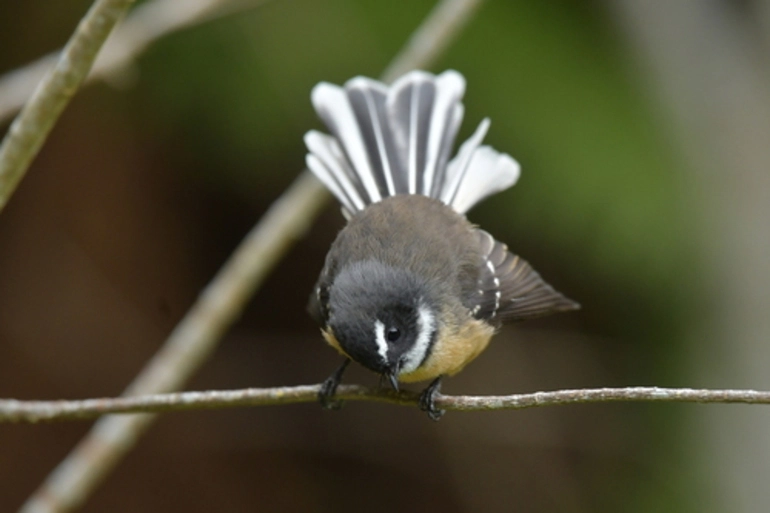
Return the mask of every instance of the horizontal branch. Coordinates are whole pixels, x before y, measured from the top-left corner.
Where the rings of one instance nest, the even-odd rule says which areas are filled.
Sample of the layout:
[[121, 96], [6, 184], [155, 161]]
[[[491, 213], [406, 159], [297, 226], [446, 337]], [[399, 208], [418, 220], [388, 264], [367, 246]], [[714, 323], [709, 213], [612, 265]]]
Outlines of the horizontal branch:
[[[215, 349], [222, 334], [240, 314], [246, 303], [274, 265], [313, 220], [330, 195], [309, 171], [304, 171], [295, 181], [238, 247], [158, 352], [123, 393], [127, 397], [178, 390]], [[109, 472], [135, 444], [152, 423], [153, 415], [104, 417], [100, 419], [86, 436], [55, 469], [22, 507], [20, 513], [60, 513], [73, 510], [82, 504]], [[470, 17], [480, 0], [441, 0], [415, 31], [413, 41], [433, 41], [421, 51], [411, 51], [411, 44], [404, 51], [411, 57], [396, 56], [386, 79], [416, 68], [423, 68], [443, 53], [458, 35], [464, 23], [456, 17]], [[188, 1], [174, 3], [176, 9]], [[444, 29], [444, 25], [451, 25], [452, 29]], [[442, 23], [434, 21], [438, 16]]]
[[[153, 413], [197, 409], [216, 409], [237, 407], [278, 405], [313, 402], [317, 400], [319, 385], [235, 390], [174, 393], [127, 397], [77, 400], [43, 401], [22, 401], [10, 399], [0, 399], [0, 422], [24, 422], [57, 421], [91, 418], [113, 413]], [[435, 404], [442, 409], [459, 411], [504, 410], [585, 403], [618, 402], [674, 402], [770, 404], [770, 391], [642, 387], [565, 390], [496, 396], [457, 396], [437, 395]], [[372, 401], [411, 406], [418, 405], [419, 394], [409, 391], [378, 390], [356, 385], [341, 385], [336, 393], [339, 399], [357, 401]]]

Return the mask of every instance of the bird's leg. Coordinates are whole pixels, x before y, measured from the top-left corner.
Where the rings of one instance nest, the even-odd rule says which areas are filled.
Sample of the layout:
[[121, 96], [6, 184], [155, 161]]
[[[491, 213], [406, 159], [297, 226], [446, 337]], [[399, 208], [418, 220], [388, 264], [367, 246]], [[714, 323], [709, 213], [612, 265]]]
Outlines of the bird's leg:
[[343, 403], [342, 401], [334, 400], [334, 396], [342, 378], [343, 373], [350, 362], [350, 359], [345, 359], [341, 366], [330, 376], [323, 382], [318, 393], [318, 398], [319, 402], [324, 409], [331, 409], [333, 410], [340, 409]]
[[438, 421], [445, 412], [445, 410], [436, 409], [435, 400], [436, 396], [440, 394], [442, 376], [439, 376], [431, 382], [431, 384], [421, 393], [419, 401], [419, 406], [421, 410], [427, 412], [428, 416], [434, 421]]

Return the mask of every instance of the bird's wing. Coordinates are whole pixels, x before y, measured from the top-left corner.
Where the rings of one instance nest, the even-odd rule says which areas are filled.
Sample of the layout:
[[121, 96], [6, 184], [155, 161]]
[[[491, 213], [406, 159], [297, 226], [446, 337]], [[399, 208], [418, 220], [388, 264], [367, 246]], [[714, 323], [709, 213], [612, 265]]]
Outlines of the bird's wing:
[[580, 305], [555, 290], [524, 260], [510, 252], [505, 244], [497, 241], [489, 234], [482, 230], [476, 230], [482, 250], [482, 259], [476, 291], [471, 291], [468, 305], [474, 317], [485, 320], [496, 326], [503, 323], [528, 319], [562, 311], [576, 310]]

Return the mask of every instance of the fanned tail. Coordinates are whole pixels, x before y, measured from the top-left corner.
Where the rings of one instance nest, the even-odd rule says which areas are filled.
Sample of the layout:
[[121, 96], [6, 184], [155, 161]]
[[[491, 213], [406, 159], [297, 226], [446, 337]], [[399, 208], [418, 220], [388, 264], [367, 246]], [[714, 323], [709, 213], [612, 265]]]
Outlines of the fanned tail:
[[371, 79], [356, 76], [342, 87], [320, 82], [312, 91], [312, 102], [319, 116], [329, 128], [332, 137], [313, 130], [306, 134], [305, 141], [310, 152], [307, 157], [307, 166], [338, 199], [347, 213], [353, 215], [368, 205], [398, 194], [419, 194], [439, 199], [463, 214], [487, 196], [511, 187], [519, 177], [519, 166], [513, 158], [480, 144], [490, 124], [486, 118], [471, 138], [463, 144], [457, 156], [449, 162], [449, 158], [463, 115], [462, 97], [465, 89], [465, 80], [458, 72], [450, 70], [436, 76], [420, 71], [413, 71], [400, 78], [390, 87]]

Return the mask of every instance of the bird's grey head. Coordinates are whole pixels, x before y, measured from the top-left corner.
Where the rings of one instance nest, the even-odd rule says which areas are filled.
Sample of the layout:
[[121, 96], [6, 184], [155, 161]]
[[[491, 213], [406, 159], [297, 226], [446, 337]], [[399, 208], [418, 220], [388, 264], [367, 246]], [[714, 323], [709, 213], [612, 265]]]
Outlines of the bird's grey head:
[[429, 289], [424, 282], [411, 272], [395, 268], [376, 261], [368, 260], [350, 264], [340, 271], [330, 289], [329, 302], [329, 325], [343, 350], [354, 360], [373, 371], [389, 378], [392, 384], [397, 389], [397, 375], [411, 372], [418, 368], [430, 354], [437, 329], [437, 314]]

